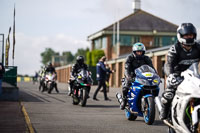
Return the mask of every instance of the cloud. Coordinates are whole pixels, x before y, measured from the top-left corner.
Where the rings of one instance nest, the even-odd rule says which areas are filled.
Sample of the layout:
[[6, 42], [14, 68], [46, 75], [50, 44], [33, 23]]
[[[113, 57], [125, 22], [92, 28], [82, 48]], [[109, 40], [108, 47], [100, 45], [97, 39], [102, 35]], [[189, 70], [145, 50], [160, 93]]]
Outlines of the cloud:
[[197, 28], [197, 39], [200, 40], [200, 28]]
[[[16, 1], [16, 42], [15, 65], [18, 65], [18, 74], [34, 74], [34, 71], [39, 69], [41, 62], [40, 52], [44, 52], [45, 48], [51, 48], [58, 52], [69, 51], [75, 53], [78, 48], [84, 48], [89, 47], [89, 42], [86, 41], [87, 37], [88, 36], [102, 29], [111, 24], [118, 19], [120, 19], [132, 13], [132, 0], [89, 0], [85, 1], [81, 0], [75, 0], [71, 1], [65, 0], [29, 0], [31, 1], [24, 0]], [[154, 0], [141, 0], [141, 9], [175, 24], [179, 25], [183, 22], [190, 22], [194, 24], [198, 31], [198, 38], [200, 38], [200, 14], [198, 14], [200, 1], [196, 0], [189, 1], [187, 0], [170, 0], [166, 1]], [[13, 14], [13, 1], [7, 1], [5, 2], [1, 1], [0, 4], [1, 9], [0, 16], [2, 16], [2, 20], [0, 25], [1, 33], [5, 33], [7, 35], [9, 26], [12, 26]], [[10, 52], [10, 59], [11, 57], [12, 46]], [[12, 59], [9, 63], [12, 64]]]
[[124, 17], [129, 14], [132, 13], [132, 6], [131, 1], [128, 1], [124, 2], [124, 0], [101, 0], [100, 4], [100, 8], [101, 12], [105, 14], [105, 16], [112, 17], [112, 19], [116, 21], [117, 20], [122, 18], [123, 17]]
[[[77, 49], [80, 48], [84, 48], [89, 47], [89, 43], [87, 41], [79, 40], [71, 36], [63, 34], [58, 34], [52, 37], [53, 36], [40, 36], [38, 37], [28, 36], [23, 33], [18, 33], [16, 34], [16, 38], [15, 57], [15, 66], [18, 66], [18, 74], [29, 74], [33, 75], [34, 73], [40, 69], [41, 63], [41, 58], [40, 53], [44, 52], [45, 50], [45, 48], [51, 48], [56, 52], [62, 53], [64, 51], [71, 51], [73, 54], [76, 53]], [[12, 64], [11, 53], [12, 55], [12, 47], [10, 50], [10, 57], [9, 64]]]

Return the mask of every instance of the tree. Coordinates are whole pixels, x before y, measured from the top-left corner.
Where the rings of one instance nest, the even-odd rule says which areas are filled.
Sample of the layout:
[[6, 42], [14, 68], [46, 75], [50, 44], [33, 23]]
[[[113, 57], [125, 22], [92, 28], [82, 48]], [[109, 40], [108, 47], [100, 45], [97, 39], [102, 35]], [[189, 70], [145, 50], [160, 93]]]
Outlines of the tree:
[[71, 63], [74, 59], [75, 58], [73, 54], [72, 55], [71, 51], [66, 51], [61, 54], [64, 56], [66, 56], [66, 59], [68, 63]]
[[49, 62], [51, 61], [52, 57], [52, 56], [59, 55], [59, 53], [54, 51], [54, 50], [50, 48], [46, 48], [45, 51], [40, 54], [42, 58], [42, 62], [44, 66], [45, 65]]

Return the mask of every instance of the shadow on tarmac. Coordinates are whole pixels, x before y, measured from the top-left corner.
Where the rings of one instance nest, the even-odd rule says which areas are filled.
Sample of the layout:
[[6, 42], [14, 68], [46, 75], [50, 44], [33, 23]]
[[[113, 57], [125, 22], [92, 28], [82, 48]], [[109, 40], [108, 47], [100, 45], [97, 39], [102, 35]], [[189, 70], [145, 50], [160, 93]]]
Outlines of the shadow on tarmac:
[[119, 105], [86, 105], [86, 108], [119, 108]]
[[[47, 102], [51, 102], [38, 95], [34, 94], [35, 95], [27, 93], [23, 91], [19, 91], [19, 95], [21, 96], [19, 96], [21, 101], [24, 102], [42, 102], [46, 101]], [[36, 98], [39, 97], [40, 99]], [[43, 99], [45, 101], [42, 101]], [[42, 100], [40, 100], [41, 98]]]

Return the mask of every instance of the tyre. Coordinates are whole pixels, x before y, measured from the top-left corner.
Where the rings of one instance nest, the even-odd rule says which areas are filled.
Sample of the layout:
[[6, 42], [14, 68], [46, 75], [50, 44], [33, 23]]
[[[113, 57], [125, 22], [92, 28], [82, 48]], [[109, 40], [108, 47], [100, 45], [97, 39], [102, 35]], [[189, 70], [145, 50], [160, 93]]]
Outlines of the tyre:
[[152, 125], [155, 119], [155, 105], [154, 98], [152, 97], [147, 97], [145, 100], [145, 105], [142, 106], [146, 106], [142, 108], [144, 108], [144, 110], [143, 114], [145, 123], [149, 125]]
[[133, 121], [138, 117], [132, 113], [127, 109], [125, 109], [125, 115], [128, 120]]
[[176, 133], [173, 128], [169, 127], [168, 128], [168, 133]]
[[80, 102], [81, 106], [85, 106], [86, 105], [88, 96], [88, 92], [87, 88], [83, 88], [81, 91], [80, 98]]
[[52, 82], [49, 86], [48, 94], [49, 93], [50, 95], [54, 87], [54, 84]]
[[79, 104], [79, 100], [76, 96], [72, 96], [72, 104], [74, 105], [78, 105]]
[[80, 101], [78, 97], [76, 95], [76, 91], [78, 90], [74, 89], [73, 91], [72, 98], [72, 104], [74, 105], [78, 105]]

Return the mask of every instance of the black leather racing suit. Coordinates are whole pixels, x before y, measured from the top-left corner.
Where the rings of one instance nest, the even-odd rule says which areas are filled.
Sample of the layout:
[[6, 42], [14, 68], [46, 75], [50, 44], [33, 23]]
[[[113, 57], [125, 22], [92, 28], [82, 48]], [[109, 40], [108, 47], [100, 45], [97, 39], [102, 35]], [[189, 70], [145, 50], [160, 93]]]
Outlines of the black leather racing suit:
[[[200, 45], [197, 43], [195, 43], [189, 51], [185, 50], [180, 43], [175, 43], [177, 44], [172, 45], [168, 52], [167, 58], [167, 62], [165, 66], [165, 72], [166, 76], [169, 76], [171, 74], [176, 74], [179, 78], [181, 73], [182, 72], [189, 68], [192, 63], [197, 62], [199, 61], [200, 57]], [[165, 114], [164, 116], [168, 114], [166, 113], [169, 109], [175, 93], [176, 89], [177, 86], [173, 86], [169, 84], [167, 84], [167, 88], [165, 90], [162, 95], [161, 101], [163, 109], [161, 112], [165, 112]]]
[[56, 74], [55, 68], [52, 66], [48, 66], [45, 71], [45, 73], [50, 72], [51, 73], [55, 73]]
[[139, 58], [134, 55], [135, 54], [130, 54], [127, 58], [125, 64], [125, 74], [124, 72], [125, 77], [123, 81], [122, 82], [122, 87], [123, 97], [125, 100], [128, 92], [129, 87], [130, 89], [130, 83], [132, 82], [136, 75], [135, 74], [135, 69], [136, 69], [141, 66], [144, 65], [148, 65], [154, 69], [151, 59], [147, 56], [144, 55], [140, 57]]

